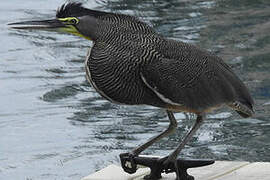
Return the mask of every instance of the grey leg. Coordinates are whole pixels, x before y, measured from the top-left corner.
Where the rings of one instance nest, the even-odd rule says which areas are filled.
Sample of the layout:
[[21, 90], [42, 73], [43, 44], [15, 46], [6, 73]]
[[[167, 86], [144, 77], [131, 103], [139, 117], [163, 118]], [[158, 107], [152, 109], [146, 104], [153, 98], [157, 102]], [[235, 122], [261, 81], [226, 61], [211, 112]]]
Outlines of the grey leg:
[[177, 126], [177, 122], [172, 112], [167, 110], [168, 118], [169, 116], [170, 123], [167, 129], [160, 134], [150, 139], [150, 140], [143, 144], [133, 150], [132, 151], [131, 153], [135, 156], [139, 155], [139, 154], [150, 146], [155, 142], [158, 141], [164, 137], [174, 132]]
[[215, 161], [206, 161], [198, 160], [190, 163], [190, 160], [177, 160], [178, 155], [185, 145], [192, 137], [201, 125], [203, 121], [203, 116], [198, 114], [196, 122], [184, 139], [170, 155], [160, 159], [158, 158], [150, 158], [136, 157], [144, 150], [157, 141], [171, 133], [176, 129], [177, 123], [171, 111], [167, 111], [168, 116], [170, 120], [170, 124], [168, 128], [160, 134], [154, 137], [144, 144], [138, 147], [129, 153], [120, 154], [120, 158], [122, 167], [125, 171], [131, 174], [136, 172], [137, 168], [137, 163], [151, 168], [151, 173], [148, 175], [143, 178], [145, 179], [161, 179], [161, 173], [165, 171], [167, 173], [176, 172], [177, 176], [177, 179], [193, 180], [194, 178], [187, 173], [187, 168], [198, 167], [208, 165], [213, 163]]
[[204, 119], [202, 115], [198, 115], [196, 121], [194, 125], [190, 131], [185, 137], [184, 139], [171, 154], [167, 157], [166, 158], [165, 162], [163, 163], [168, 164], [170, 162], [175, 162], [180, 152], [184, 147], [189, 140], [190, 142], [190, 140], [192, 137], [202, 124], [203, 123], [203, 119]]

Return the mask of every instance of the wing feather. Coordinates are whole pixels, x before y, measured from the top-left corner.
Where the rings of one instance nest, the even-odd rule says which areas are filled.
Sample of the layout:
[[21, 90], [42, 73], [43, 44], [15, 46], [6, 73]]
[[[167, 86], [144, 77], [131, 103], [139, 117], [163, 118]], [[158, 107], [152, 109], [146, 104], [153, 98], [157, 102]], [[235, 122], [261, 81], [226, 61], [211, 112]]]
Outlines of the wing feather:
[[237, 102], [248, 104], [252, 107], [253, 102], [246, 87], [234, 73], [229, 66], [216, 56], [193, 46], [188, 45], [188, 47], [183, 48], [187, 51], [184, 57], [180, 55], [184, 53], [179, 53], [179, 57], [175, 56], [163, 58], [153, 61], [143, 68], [142, 76], [150, 87], [158, 94], [162, 95], [163, 98], [175, 104], [180, 104], [184, 106], [188, 109], [197, 110], [195, 111], [203, 112], [210, 108], [214, 108], [223, 104], [227, 104]]

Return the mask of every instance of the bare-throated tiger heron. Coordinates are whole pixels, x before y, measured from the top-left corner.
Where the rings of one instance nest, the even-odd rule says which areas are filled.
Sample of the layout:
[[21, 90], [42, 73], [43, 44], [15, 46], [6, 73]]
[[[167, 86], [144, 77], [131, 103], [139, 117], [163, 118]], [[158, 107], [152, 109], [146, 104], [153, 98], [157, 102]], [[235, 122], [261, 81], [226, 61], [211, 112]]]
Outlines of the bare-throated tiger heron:
[[[176, 129], [177, 123], [172, 112], [187, 112], [196, 114], [197, 118], [195, 124], [182, 141], [173, 152], [166, 157], [159, 160], [165, 166], [170, 163], [176, 161], [178, 155], [203, 122], [205, 113], [224, 105], [228, 106], [245, 118], [250, 117], [253, 113], [253, 101], [249, 92], [243, 82], [239, 79], [228, 65], [224, 63], [222, 59], [210, 53], [195, 46], [175, 40], [168, 39], [158, 33], [151, 27], [135, 17], [127, 15], [91, 10], [83, 7], [81, 3], [68, 3], [61, 6], [58, 10], [55, 19], [42, 21], [28, 21], [10, 24], [13, 28], [22, 29], [29, 29], [52, 30], [65, 32], [80, 36], [93, 41], [93, 46], [88, 53], [85, 64], [87, 79], [95, 90], [106, 99], [114, 103], [120, 104], [137, 105], [141, 104], [154, 106], [166, 110], [170, 121], [168, 128], [163, 132], [128, 153], [130, 161], [155, 142], [171, 133]], [[177, 167], [177, 162], [173, 164]]]

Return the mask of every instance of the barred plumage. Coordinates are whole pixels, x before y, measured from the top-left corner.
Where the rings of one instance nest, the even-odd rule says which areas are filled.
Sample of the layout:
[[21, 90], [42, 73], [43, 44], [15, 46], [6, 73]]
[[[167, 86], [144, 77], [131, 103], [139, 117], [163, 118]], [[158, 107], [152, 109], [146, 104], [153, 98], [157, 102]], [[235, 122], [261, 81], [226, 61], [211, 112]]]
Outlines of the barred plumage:
[[[232, 107], [231, 102], [236, 102], [250, 108], [251, 113], [253, 101], [246, 87], [237, 77], [230, 68], [218, 57], [194, 46], [178, 41], [167, 39], [155, 32], [150, 26], [145, 23], [141, 22], [136, 18], [130, 16], [115, 14], [110, 14], [101, 17], [99, 26], [100, 30], [99, 34], [92, 49], [92, 53], [89, 57], [87, 65], [92, 78], [91, 80], [96, 83], [96, 87], [98, 91], [102, 91], [109, 99], [119, 103], [130, 104], [147, 104], [165, 108], [169, 107], [175, 111], [180, 110], [198, 113], [203, 113], [220, 106], [226, 104]], [[158, 94], [170, 101], [164, 102]], [[101, 63], [101, 54], [105, 57], [104, 62]], [[175, 104], [181, 104], [181, 107], [176, 107]], [[145, 82], [142, 80], [142, 74]], [[173, 104], [167, 103], [172, 101]], [[241, 112], [245, 114], [247, 111]], [[148, 87], [149, 85], [153, 88]]]
[[[136, 166], [134, 158], [155, 142], [171, 133], [176, 129], [177, 123], [172, 112], [176, 111], [181, 111], [195, 113], [197, 116], [196, 123], [173, 152], [168, 156], [158, 160], [157, 164], [147, 179], [160, 179], [162, 171], [171, 172], [171, 166], [174, 165], [175, 170], [181, 168], [175, 163], [178, 155], [202, 123], [205, 113], [226, 104], [243, 117], [250, 117], [253, 113], [253, 101], [246, 87], [233, 72], [230, 67], [223, 62], [221, 58], [199, 48], [182, 42], [168, 39], [159, 34], [151, 27], [137, 18], [131, 16], [92, 10], [83, 7], [81, 3], [67, 3], [59, 8], [56, 15], [56, 19], [41, 21], [29, 21], [17, 23], [11, 23], [18, 29], [51, 29], [71, 33], [94, 41], [93, 47], [89, 51], [85, 62], [87, 78], [100, 95], [112, 102], [116, 103], [133, 105], [142, 104], [150, 105], [166, 109], [170, 123], [166, 130], [133, 150], [129, 153], [125, 153], [120, 156], [123, 169], [128, 173], [132, 173], [136, 172]], [[126, 166], [128, 160], [131, 167]]]
[[[204, 115], [208, 112], [223, 105], [227, 105], [234, 110], [244, 118], [252, 116], [254, 103], [246, 87], [234, 73], [229, 66], [222, 61], [222, 59], [210, 53], [192, 45], [177, 41], [168, 39], [155, 32], [153, 28], [134, 17], [120, 14], [107, 13], [100, 16], [101, 11], [92, 17], [90, 12], [87, 17], [81, 17], [81, 23], [85, 21], [92, 26], [85, 26], [78, 24], [76, 27], [81, 30], [82, 34], [93, 39], [94, 44], [85, 62], [86, 68], [87, 78], [92, 85], [103, 97], [112, 102], [116, 103], [133, 105], [144, 104], [159, 107], [167, 110], [170, 124], [166, 130], [134, 149], [129, 153], [125, 153], [120, 155], [122, 166], [125, 171], [129, 173], [134, 173], [137, 169], [133, 159], [155, 142], [171, 133], [176, 129], [177, 123], [172, 112], [181, 111], [195, 113], [197, 116], [196, 123], [173, 152], [166, 157], [161, 159], [157, 168], [145, 179], [159, 179], [162, 170], [167, 171], [170, 163], [175, 165], [175, 170], [179, 168], [175, 162], [178, 155], [200, 126], [202, 124]], [[127, 158], [132, 167], [127, 167], [126, 163]]]

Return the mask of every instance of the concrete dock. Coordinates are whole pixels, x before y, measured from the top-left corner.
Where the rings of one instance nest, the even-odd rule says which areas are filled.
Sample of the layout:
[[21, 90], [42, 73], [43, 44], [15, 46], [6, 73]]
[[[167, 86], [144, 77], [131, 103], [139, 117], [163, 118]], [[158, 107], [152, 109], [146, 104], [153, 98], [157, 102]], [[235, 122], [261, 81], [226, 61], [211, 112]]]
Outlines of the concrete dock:
[[[216, 161], [213, 165], [205, 166], [206, 167], [195, 168], [188, 170], [189, 174], [195, 177], [195, 180], [270, 180], [270, 162], [257, 162], [251, 163], [247, 162], [221, 161]], [[143, 180], [144, 176], [150, 173], [150, 168], [139, 168], [135, 174], [129, 174], [125, 173], [119, 165], [112, 164], [105, 168], [81, 179], [82, 180]], [[169, 174], [162, 174], [162, 180], [175, 180], [175, 173]]]

